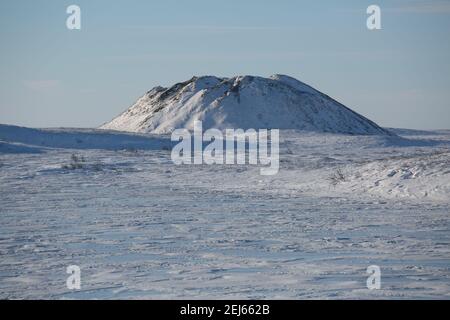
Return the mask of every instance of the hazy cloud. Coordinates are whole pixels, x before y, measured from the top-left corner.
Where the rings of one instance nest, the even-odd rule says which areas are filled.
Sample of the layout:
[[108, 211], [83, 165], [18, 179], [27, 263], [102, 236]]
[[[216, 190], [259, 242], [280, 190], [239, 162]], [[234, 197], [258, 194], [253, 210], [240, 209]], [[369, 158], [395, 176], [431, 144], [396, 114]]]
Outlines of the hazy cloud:
[[37, 92], [44, 93], [50, 92], [56, 89], [60, 86], [60, 81], [58, 80], [52, 80], [40, 79], [38, 80], [28, 80], [24, 81], [24, 85], [29, 89]]
[[402, 1], [403, 4], [396, 7], [387, 8], [386, 10], [390, 12], [405, 13], [431, 14], [450, 14], [450, 1], [440, 0], [434, 0], [436, 1], [430, 0], [427, 1], [423, 0], [418, 0], [416, 1]]

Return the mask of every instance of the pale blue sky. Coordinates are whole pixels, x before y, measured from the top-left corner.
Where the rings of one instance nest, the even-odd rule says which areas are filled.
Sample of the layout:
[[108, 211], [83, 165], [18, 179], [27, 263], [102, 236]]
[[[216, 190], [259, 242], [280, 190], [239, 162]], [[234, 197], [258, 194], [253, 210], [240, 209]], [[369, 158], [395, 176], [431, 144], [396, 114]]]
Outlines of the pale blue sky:
[[[130, 105], [141, 95], [156, 85], [167, 86], [200, 75], [234, 76], [248, 74], [266, 76], [277, 73], [290, 75], [315, 87], [383, 126], [425, 129], [450, 128], [450, 1], [400, 0], [383, 1], [287, 0], [272, 1], [250, 0], [192, 0], [188, 1], [116, 0], [112, 1], [96, 0], [0, 0], [0, 123], [39, 127], [69, 126], [76, 127], [93, 127], [111, 119]], [[371, 4], [378, 4], [382, 10], [382, 31], [369, 31], [366, 27], [366, 8]], [[66, 28], [66, 7], [71, 4], [80, 5], [82, 12], [82, 31], [71, 31]]]

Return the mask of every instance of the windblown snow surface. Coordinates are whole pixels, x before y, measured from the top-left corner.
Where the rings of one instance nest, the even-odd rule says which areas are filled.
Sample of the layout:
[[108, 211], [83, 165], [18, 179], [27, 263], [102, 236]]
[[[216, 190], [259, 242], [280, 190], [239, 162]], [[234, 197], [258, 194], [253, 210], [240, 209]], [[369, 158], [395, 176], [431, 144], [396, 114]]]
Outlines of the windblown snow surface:
[[[62, 129], [40, 130], [0, 125], [0, 298], [80, 299], [187, 298], [317, 299], [450, 298], [450, 231], [449, 218], [450, 200], [450, 131], [421, 132], [408, 130], [391, 130], [399, 135], [363, 136], [281, 130], [280, 165], [279, 175], [261, 177], [258, 166], [240, 165], [188, 165], [176, 166], [171, 162], [169, 137], [90, 130]], [[68, 291], [66, 268], [70, 265], [81, 266], [81, 290]], [[377, 264], [382, 271], [381, 290], [368, 290], [366, 268]], [[73, 166], [73, 153], [79, 161]], [[343, 179], [334, 179], [339, 171]]]
[[250, 76], [239, 76], [231, 78], [220, 78], [212, 76], [194, 77], [190, 80], [176, 84], [170, 88], [156, 87], [148, 92], [126, 111], [100, 128], [134, 132], [171, 133], [174, 129], [183, 128], [193, 129], [194, 121], [201, 120], [205, 129], [213, 128], [220, 129], [234, 128], [249, 129], [269, 128], [306, 130], [310, 131], [372, 135], [389, 133], [371, 121], [351, 110], [324, 94], [293, 78], [283, 75], [274, 75], [269, 78]]

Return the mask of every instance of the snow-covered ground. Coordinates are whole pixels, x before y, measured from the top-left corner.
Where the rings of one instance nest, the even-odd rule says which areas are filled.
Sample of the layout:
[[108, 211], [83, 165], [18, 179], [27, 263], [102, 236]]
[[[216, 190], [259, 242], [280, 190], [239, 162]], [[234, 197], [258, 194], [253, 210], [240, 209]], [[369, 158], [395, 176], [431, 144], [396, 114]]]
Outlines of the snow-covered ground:
[[[128, 298], [268, 298], [325, 298], [329, 299], [356, 298], [450, 298], [450, 131], [421, 132], [410, 130], [391, 130], [400, 136], [359, 136], [281, 130], [280, 173], [274, 176], [261, 176], [257, 166], [175, 166], [170, 159], [170, 142], [167, 136], [136, 135], [92, 130], [63, 129], [39, 130], [0, 125], [0, 298], [50, 298], [55, 299]], [[69, 264], [81, 266], [81, 291], [71, 291], [66, 288], [66, 268]], [[366, 268], [377, 264], [382, 271], [381, 290], [368, 290]]]

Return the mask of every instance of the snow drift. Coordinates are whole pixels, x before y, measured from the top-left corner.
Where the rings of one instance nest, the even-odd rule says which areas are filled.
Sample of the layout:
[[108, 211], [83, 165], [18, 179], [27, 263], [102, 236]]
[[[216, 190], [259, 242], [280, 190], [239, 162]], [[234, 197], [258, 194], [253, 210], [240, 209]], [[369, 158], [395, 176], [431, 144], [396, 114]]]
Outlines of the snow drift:
[[38, 129], [7, 125], [0, 124], [0, 154], [5, 153], [39, 153], [44, 151], [48, 148], [75, 149], [97, 149], [112, 150], [131, 149], [154, 150], [159, 150], [170, 147], [171, 143], [168, 137], [149, 135], [132, 134], [128, 133], [110, 132], [104, 130], [92, 129], [71, 129], [67, 128], [51, 129]]
[[282, 75], [274, 75], [269, 78], [249, 76], [239, 76], [231, 78], [220, 78], [212, 76], [194, 77], [188, 81], [176, 84], [170, 88], [156, 87], [149, 91], [127, 110], [111, 121], [101, 126], [101, 129], [107, 129], [132, 132], [166, 134], [178, 128], [187, 128], [192, 130], [194, 121], [201, 120], [205, 130], [211, 128], [224, 129], [228, 128], [257, 129], [264, 128], [291, 129], [320, 132], [366, 135], [391, 135], [388, 131], [324, 94], [293, 78]]

